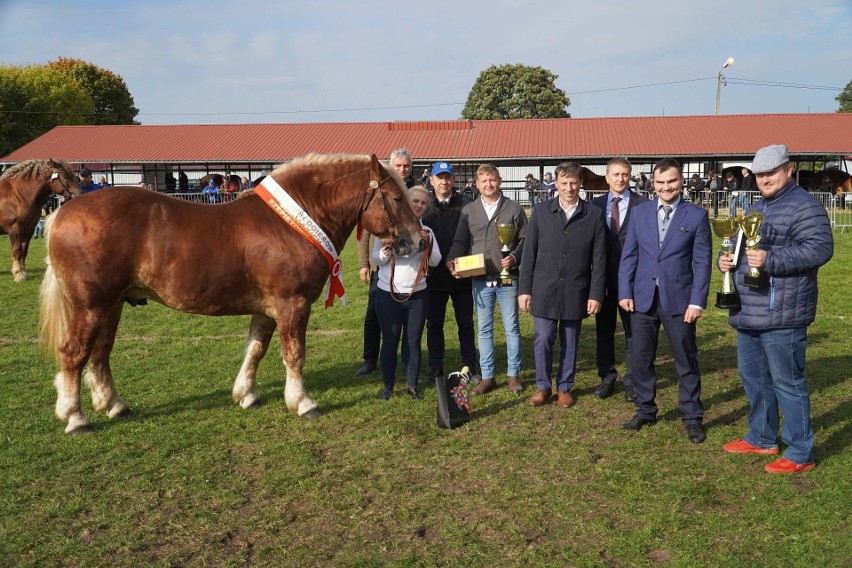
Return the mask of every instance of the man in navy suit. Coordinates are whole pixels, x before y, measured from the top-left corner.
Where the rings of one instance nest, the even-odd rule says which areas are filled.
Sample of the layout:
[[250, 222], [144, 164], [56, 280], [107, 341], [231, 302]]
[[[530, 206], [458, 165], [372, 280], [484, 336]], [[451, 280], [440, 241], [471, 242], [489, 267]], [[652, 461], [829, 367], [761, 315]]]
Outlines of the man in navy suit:
[[620, 315], [625, 337], [625, 371], [623, 378], [625, 399], [632, 403], [635, 397], [633, 387], [630, 361], [632, 351], [631, 347], [632, 341], [631, 314], [618, 306], [618, 272], [629, 221], [635, 206], [649, 199], [629, 189], [632, 166], [626, 158], [616, 157], [607, 162], [606, 177], [610, 192], [594, 199], [591, 203], [600, 209], [607, 229], [605, 233], [606, 245], [606, 291], [600, 310], [596, 315], [596, 362], [601, 384], [594, 393], [597, 398], [604, 399], [612, 395], [618, 376], [615, 357], [615, 337], [617, 316]]
[[701, 382], [697, 361], [696, 324], [706, 306], [712, 268], [711, 259], [712, 242], [707, 211], [682, 199], [683, 183], [682, 166], [676, 161], [666, 157], [655, 166], [653, 184], [658, 198], [635, 207], [623, 249], [619, 274], [619, 306], [632, 314], [632, 368], [635, 396], [636, 413], [629, 421], [621, 425], [622, 429], [637, 430], [656, 423], [657, 407], [655, 403], [656, 385], [655, 365], [659, 327], [664, 327], [674, 358], [679, 381], [679, 404], [688, 438], [692, 443], [702, 443], [706, 437], [702, 425], [704, 407], [700, 400]]

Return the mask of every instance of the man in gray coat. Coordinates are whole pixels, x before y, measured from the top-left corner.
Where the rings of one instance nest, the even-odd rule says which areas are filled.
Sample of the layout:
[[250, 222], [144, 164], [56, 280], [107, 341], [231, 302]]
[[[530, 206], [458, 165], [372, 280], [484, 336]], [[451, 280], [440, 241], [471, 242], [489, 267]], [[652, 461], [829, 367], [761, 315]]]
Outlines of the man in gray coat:
[[[482, 164], [477, 170], [477, 187], [480, 193], [479, 198], [464, 207], [447, 259], [446, 267], [456, 279], [461, 277], [456, 271], [456, 259], [463, 256], [483, 253], [485, 261], [486, 274], [473, 277], [473, 295], [477, 319], [477, 329], [479, 344], [481, 381], [472, 393], [479, 395], [484, 394], [496, 388], [493, 327], [495, 306], [499, 302], [505, 332], [508, 362], [507, 381], [509, 390], [517, 395], [524, 389], [519, 377], [521, 358], [521, 343], [517, 301], [518, 279], [518, 267], [521, 263], [523, 245], [527, 222], [526, 214], [520, 205], [502, 194], [500, 187], [502, 181], [497, 168], [490, 164]], [[509, 246], [510, 252], [504, 257], [501, 252], [502, 245], [498, 239], [497, 224], [514, 224], [518, 231]], [[511, 275], [511, 285], [501, 285], [500, 271], [505, 268]]]
[[[815, 466], [813, 454], [814, 435], [810, 414], [810, 397], [804, 373], [808, 326], [815, 320], [817, 299], [817, 275], [819, 267], [827, 263], [833, 255], [833, 234], [826, 211], [819, 201], [796, 184], [786, 145], [773, 145], [759, 149], [755, 156], [752, 167], [762, 197], [748, 209], [763, 214], [758, 249], [741, 251], [739, 266], [734, 266], [733, 256], [719, 255], [718, 266], [723, 273], [734, 269], [742, 308], [730, 310], [729, 323], [736, 329], [739, 374], [749, 401], [748, 431], [743, 438], [723, 445], [724, 451], [737, 454], [748, 453], [775, 455], [779, 453], [777, 438], [780, 420], [779, 408], [784, 417], [781, 439], [787, 446], [782, 457], [766, 465], [765, 471], [776, 474], [790, 474], [809, 470]], [[759, 287], [745, 286], [744, 276], [752, 266], [769, 275], [769, 283]]]

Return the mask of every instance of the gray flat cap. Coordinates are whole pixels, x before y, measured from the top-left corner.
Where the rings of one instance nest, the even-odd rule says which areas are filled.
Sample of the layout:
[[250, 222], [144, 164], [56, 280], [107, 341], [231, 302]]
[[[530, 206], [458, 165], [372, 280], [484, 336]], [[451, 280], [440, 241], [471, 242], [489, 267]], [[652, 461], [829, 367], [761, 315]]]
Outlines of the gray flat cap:
[[786, 145], [771, 145], [758, 150], [754, 158], [751, 170], [756, 174], [769, 172], [784, 164], [789, 162], [788, 150]]

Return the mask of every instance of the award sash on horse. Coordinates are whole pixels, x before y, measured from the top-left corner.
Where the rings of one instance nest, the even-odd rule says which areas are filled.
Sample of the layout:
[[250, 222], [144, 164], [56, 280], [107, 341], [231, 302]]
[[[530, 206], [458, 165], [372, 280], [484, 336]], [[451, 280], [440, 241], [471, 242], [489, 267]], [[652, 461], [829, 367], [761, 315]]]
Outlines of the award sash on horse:
[[341, 263], [333, 244], [326, 234], [288, 193], [270, 176], [266, 176], [255, 188], [255, 192], [261, 197], [263, 201], [298, 233], [319, 250], [324, 256], [328, 265], [330, 279], [325, 298], [325, 308], [333, 305], [335, 295], [339, 297], [342, 303], [346, 303], [345, 292], [341, 274]]

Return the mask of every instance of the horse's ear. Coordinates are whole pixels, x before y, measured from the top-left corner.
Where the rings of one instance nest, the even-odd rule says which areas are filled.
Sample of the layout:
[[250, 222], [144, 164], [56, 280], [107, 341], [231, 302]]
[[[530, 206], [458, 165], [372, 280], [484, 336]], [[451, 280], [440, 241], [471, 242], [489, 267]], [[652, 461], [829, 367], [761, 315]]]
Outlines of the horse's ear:
[[376, 176], [380, 178], [383, 177], [381, 174], [383, 170], [381, 165], [376, 155], [371, 153], [371, 172]]

